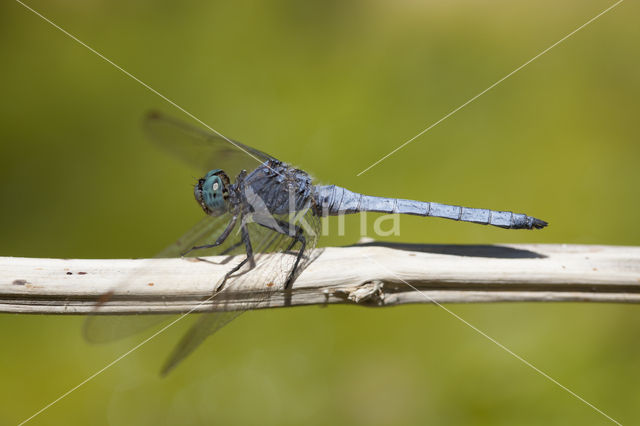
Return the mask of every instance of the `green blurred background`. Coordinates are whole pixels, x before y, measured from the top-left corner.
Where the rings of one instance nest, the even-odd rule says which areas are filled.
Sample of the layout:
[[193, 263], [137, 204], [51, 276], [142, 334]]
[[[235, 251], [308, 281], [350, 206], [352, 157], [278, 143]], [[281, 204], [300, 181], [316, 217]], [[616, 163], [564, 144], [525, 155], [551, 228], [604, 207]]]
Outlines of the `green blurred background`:
[[[543, 232], [518, 232], [435, 219], [401, 218], [401, 235], [388, 240], [408, 242], [478, 244], [507, 242], [639, 245], [639, 168], [638, 111], [640, 95], [639, 4], [627, 1], [362, 176], [355, 174], [614, 3], [607, 1], [531, 2], [407, 1], [72, 2], [32, 0], [28, 4], [218, 130], [307, 170], [323, 183], [336, 183], [360, 192], [526, 212], [551, 222]], [[143, 347], [33, 420], [32, 424], [148, 425], [231, 424], [606, 424], [608, 420], [437, 307], [419, 305], [390, 308], [312, 307], [249, 313], [224, 329], [166, 379], [158, 378], [158, 369], [182, 330], [180, 325]], [[202, 217], [190, 190], [196, 173], [149, 144], [141, 129], [141, 117], [153, 107], [189, 121], [186, 116], [15, 2], [0, 5], [0, 235], [0, 255], [65, 258], [151, 257]], [[451, 309], [622, 423], [640, 422], [640, 307], [602, 304], [503, 304], [499, 305], [454, 305]], [[0, 315], [0, 424], [14, 424], [26, 418], [140, 341], [142, 335], [108, 346], [90, 346], [80, 337], [81, 317]], [[359, 239], [358, 217], [350, 219], [347, 236], [324, 238], [322, 245], [348, 245]]]

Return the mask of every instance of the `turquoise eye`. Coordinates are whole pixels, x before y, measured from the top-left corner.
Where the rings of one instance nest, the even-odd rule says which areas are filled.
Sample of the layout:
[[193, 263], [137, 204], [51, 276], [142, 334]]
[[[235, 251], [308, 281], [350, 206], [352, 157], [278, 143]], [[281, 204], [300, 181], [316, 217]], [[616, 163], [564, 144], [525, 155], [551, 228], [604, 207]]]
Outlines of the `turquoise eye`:
[[225, 186], [225, 181], [221, 178], [227, 175], [220, 176], [224, 173], [218, 170], [217, 170], [208, 173], [204, 178], [200, 179], [194, 190], [195, 197], [203, 210], [208, 214], [214, 216], [218, 216], [227, 212], [227, 204], [226, 195], [227, 189]]

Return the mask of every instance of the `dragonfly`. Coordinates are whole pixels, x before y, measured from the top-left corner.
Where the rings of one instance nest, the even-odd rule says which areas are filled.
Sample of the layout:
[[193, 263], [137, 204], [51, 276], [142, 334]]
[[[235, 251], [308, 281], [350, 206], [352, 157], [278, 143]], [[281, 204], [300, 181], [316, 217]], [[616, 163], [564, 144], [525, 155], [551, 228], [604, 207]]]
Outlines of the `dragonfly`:
[[[260, 291], [260, 297], [238, 309], [201, 314], [178, 343], [162, 368], [162, 374], [167, 374], [211, 335], [242, 313], [269, 299], [276, 290], [289, 291], [300, 273], [313, 261], [322, 217], [369, 212], [435, 217], [512, 229], [539, 229], [548, 226], [547, 222], [525, 214], [395, 198], [389, 198], [360, 194], [336, 185], [315, 185], [309, 174], [256, 149], [188, 124], [158, 112], [152, 112], [145, 118], [145, 126], [152, 140], [168, 152], [200, 170], [202, 174], [194, 186], [194, 197], [206, 216], [179, 240], [161, 252], [157, 257], [206, 256], [241, 256], [242, 260], [233, 266], [220, 281], [212, 284], [213, 297], [231, 286], [239, 286], [251, 281], [252, 287]], [[143, 319], [138, 326], [124, 318], [108, 322], [103, 315], [90, 315], [85, 323], [85, 335], [89, 341], [100, 342], [136, 331], [154, 321]], [[95, 308], [98, 313], [117, 292], [117, 288]]]

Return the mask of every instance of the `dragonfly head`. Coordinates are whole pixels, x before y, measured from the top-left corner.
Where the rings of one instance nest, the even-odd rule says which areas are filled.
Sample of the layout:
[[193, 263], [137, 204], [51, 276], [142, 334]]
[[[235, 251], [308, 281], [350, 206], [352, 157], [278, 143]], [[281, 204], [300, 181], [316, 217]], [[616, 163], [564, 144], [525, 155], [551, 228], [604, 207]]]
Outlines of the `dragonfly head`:
[[213, 216], [219, 216], [227, 212], [228, 193], [230, 182], [229, 178], [223, 170], [215, 169], [206, 174], [206, 176], [200, 179], [194, 188], [194, 195], [196, 200], [207, 214]]

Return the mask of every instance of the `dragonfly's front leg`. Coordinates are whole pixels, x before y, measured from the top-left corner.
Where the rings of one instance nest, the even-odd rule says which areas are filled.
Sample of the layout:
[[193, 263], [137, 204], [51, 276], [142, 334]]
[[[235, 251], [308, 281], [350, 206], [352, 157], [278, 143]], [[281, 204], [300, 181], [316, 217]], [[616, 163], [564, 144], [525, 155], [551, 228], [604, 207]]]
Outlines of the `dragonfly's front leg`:
[[226, 274], [222, 282], [217, 286], [216, 291], [217, 292], [221, 291], [224, 287], [229, 277], [236, 272], [241, 268], [249, 261], [249, 270], [253, 269], [256, 265], [252, 246], [246, 224], [242, 223], [240, 231], [241, 231], [242, 242], [244, 242], [247, 255], [247, 257]]
[[238, 216], [233, 214], [232, 218], [227, 226], [220, 236], [219, 236], [213, 244], [204, 245], [200, 246], [195, 246], [191, 248], [187, 251], [181, 254], [184, 257], [189, 253], [195, 250], [205, 249], [212, 248], [216, 247], [222, 244], [226, 240], [236, 224]]

